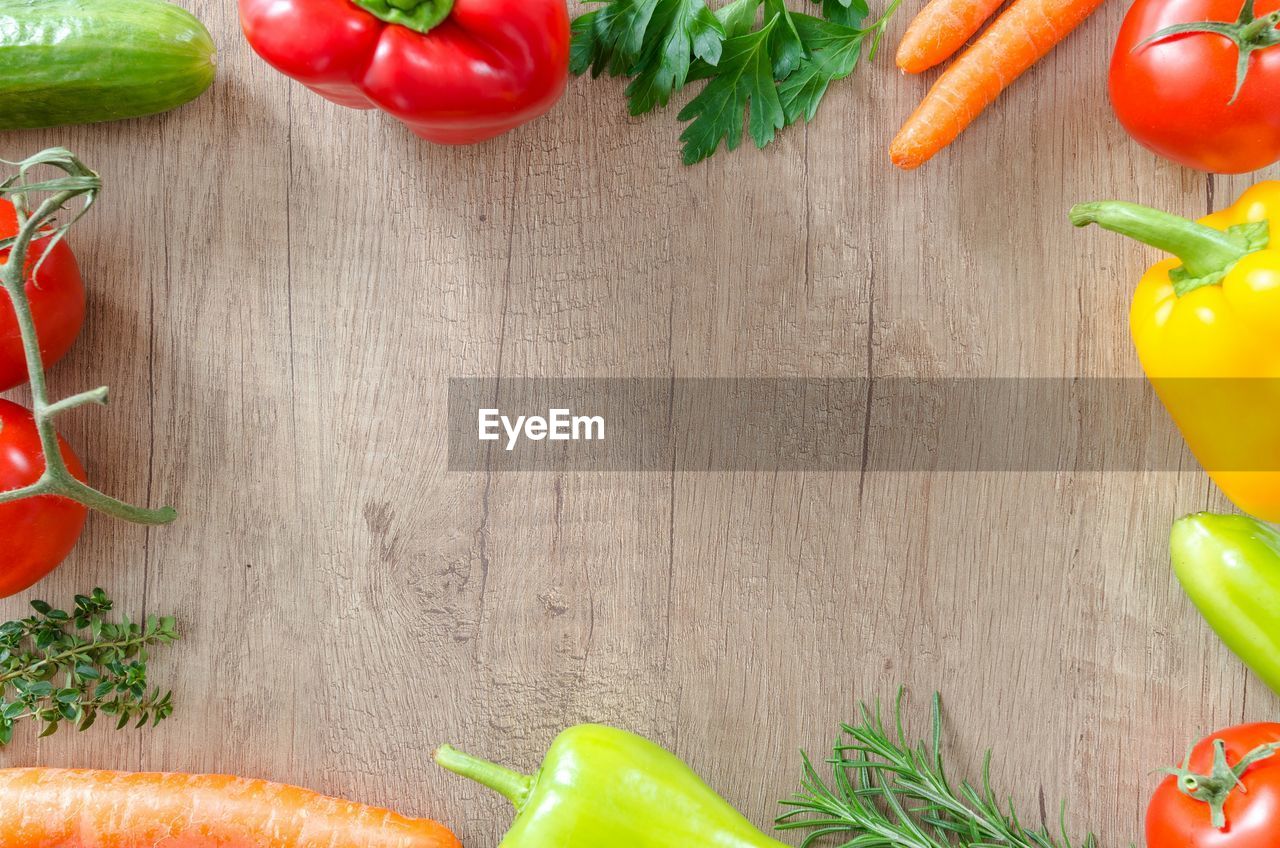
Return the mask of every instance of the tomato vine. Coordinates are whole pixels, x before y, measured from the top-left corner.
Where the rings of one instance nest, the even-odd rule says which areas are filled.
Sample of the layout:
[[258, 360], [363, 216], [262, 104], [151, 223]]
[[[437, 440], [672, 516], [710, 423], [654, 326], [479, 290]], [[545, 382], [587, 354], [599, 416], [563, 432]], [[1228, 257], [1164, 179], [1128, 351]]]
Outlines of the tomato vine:
[[[95, 203], [102, 185], [100, 177], [66, 149], [51, 148], [20, 162], [0, 161], [16, 169], [16, 173], [0, 183], [0, 197], [13, 203], [18, 221], [18, 234], [0, 240], [0, 251], [9, 250], [8, 259], [0, 264], [0, 284], [8, 295], [20, 329], [29, 376], [33, 415], [38, 432], [46, 467], [40, 478], [30, 485], [0, 493], [0, 504], [38, 496], [61, 496], [112, 516], [139, 524], [158, 525], [172, 522], [178, 516], [174, 508], [148, 509], [125, 503], [81, 482], [72, 475], [60, 450], [54, 420], [58, 415], [88, 404], [107, 405], [108, 389], [103, 386], [50, 403], [40, 347], [26, 289], [26, 269], [28, 253], [34, 241], [48, 238], [50, 247], [64, 238], [67, 232]], [[31, 172], [39, 168], [55, 168], [63, 175], [44, 180], [31, 178]], [[54, 221], [77, 198], [83, 203], [63, 224]], [[43, 200], [33, 202], [32, 195], [43, 196]]]

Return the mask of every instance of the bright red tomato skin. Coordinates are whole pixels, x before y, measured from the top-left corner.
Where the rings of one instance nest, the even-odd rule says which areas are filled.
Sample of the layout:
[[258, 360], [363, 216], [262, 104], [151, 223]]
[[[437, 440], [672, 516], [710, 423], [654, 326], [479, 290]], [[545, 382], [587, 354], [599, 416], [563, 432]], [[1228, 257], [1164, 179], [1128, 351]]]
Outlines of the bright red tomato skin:
[[[1155, 791], [1148, 810], [1146, 825], [1147, 848], [1277, 848], [1280, 844], [1280, 754], [1254, 763], [1244, 773], [1241, 779], [1248, 792], [1235, 789], [1225, 803], [1226, 828], [1220, 831], [1212, 826], [1210, 806], [1180, 793], [1174, 776], [1166, 777]], [[1234, 764], [1260, 745], [1280, 741], [1280, 723], [1255, 723], [1237, 726], [1214, 734], [1198, 744], [1192, 754], [1190, 767], [1193, 772], [1207, 774], [1212, 770], [1213, 740], [1222, 739], [1226, 744], [1228, 763]]]
[[[1235, 104], [1231, 103], [1237, 80], [1238, 49], [1227, 38], [1212, 34], [1184, 34], [1138, 48], [1143, 40], [1173, 24], [1207, 21], [1234, 22], [1240, 15], [1242, 0], [1137, 0], [1124, 20], [1112, 60], [1109, 87], [1115, 113], [1126, 130], [1145, 147], [1176, 162], [1204, 171], [1224, 173], [1247, 173], [1280, 161], [1280, 46], [1254, 51], [1246, 81]], [[1257, 0], [1256, 13], [1260, 18], [1280, 7], [1280, 0]]]
[[[80, 537], [88, 513], [85, 506], [65, 498], [44, 496], [0, 504], [0, 598], [7, 597], [29, 588], [53, 570], [66, 559]], [[45, 463], [33, 417], [29, 410], [6, 400], [0, 400], [0, 491], [9, 491], [34, 483], [44, 471]], [[62, 454], [72, 474], [83, 481], [85, 473], [80, 461], [66, 443], [60, 439]]]
[[[48, 239], [34, 242], [28, 253], [26, 268], [27, 277], [26, 290], [40, 343], [44, 365], [48, 367], [63, 357], [72, 346], [79, 334], [85, 318], [85, 290], [76, 258], [64, 240], [55, 245], [39, 268], [38, 279], [33, 279], [32, 274], [48, 248]], [[7, 294], [0, 290], [0, 392], [26, 383], [29, 378], [18, 325]], [[17, 235], [17, 220], [12, 203], [0, 199], [0, 239]], [[7, 259], [8, 250], [0, 251], [0, 260]]]

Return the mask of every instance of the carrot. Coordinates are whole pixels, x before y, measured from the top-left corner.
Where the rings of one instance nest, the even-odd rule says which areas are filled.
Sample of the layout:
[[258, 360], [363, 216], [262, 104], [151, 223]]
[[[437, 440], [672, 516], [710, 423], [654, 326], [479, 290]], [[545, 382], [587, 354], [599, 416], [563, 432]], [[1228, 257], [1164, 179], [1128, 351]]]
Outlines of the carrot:
[[967, 126], [1011, 84], [1091, 15], [1101, 4], [1103, 0], [1015, 0], [1014, 4], [1000, 16], [982, 36], [944, 72], [893, 141], [890, 148], [890, 160], [901, 169], [917, 168], [955, 140]]
[[1002, 0], [931, 0], [910, 24], [899, 46], [896, 58], [897, 66], [905, 72], [917, 74], [937, 65], [954, 55], [980, 28], [1001, 5]]
[[226, 776], [170, 774], [133, 774], [116, 772], [33, 768], [0, 770], [0, 848], [248, 848], [461, 848], [460, 843], [445, 827], [430, 820], [405, 818], [391, 812], [331, 798], [293, 787]]

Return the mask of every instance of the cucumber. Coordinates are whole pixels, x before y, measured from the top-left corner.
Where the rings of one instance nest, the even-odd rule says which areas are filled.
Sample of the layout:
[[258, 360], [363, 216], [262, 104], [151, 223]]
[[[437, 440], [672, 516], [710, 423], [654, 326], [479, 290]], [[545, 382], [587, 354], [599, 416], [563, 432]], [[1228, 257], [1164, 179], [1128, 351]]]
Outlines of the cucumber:
[[190, 12], [162, 0], [0, 0], [0, 130], [27, 129], [119, 120], [164, 112], [193, 100], [212, 84], [215, 74], [215, 48], [208, 30]]

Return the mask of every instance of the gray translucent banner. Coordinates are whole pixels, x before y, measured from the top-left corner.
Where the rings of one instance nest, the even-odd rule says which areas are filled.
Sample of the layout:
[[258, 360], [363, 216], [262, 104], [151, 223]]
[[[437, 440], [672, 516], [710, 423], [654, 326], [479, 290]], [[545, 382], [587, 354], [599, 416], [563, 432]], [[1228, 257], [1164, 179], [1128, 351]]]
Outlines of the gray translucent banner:
[[[449, 382], [449, 470], [458, 471], [1174, 471], [1202, 464], [1219, 471], [1280, 471], [1280, 380], [1162, 380], [1154, 386], [1144, 379], [827, 379], [641, 378], [611, 379], [455, 378]], [[1197, 447], [1194, 459], [1159, 398], [1177, 408]]]

